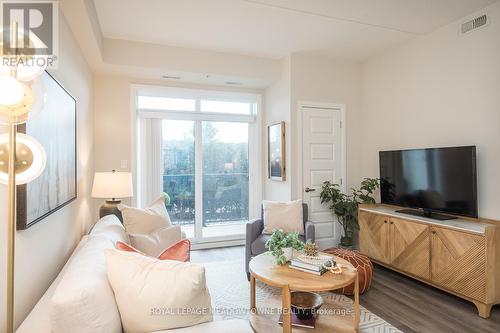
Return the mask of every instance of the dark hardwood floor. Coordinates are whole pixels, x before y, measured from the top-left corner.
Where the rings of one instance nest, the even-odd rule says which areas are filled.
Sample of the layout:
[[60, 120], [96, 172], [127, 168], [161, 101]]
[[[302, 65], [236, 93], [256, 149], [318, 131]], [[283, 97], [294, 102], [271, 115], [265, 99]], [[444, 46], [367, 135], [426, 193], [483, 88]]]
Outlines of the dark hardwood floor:
[[[368, 309], [405, 333], [421, 332], [426, 333], [500, 333], [500, 305], [494, 306], [490, 319], [484, 319], [478, 316], [475, 307], [472, 303], [429, 286], [380, 266], [375, 265], [374, 277], [370, 290], [361, 296], [361, 304]], [[191, 260], [195, 262], [238, 261], [238, 264], [244, 265], [244, 246], [192, 251]]]
[[370, 290], [361, 296], [361, 304], [368, 309], [405, 333], [420, 332], [462, 332], [466, 333], [481, 332], [500, 333], [500, 306], [494, 306], [490, 319], [484, 319], [478, 316], [476, 308], [472, 303], [427, 285], [378, 265], [375, 265], [374, 278]]

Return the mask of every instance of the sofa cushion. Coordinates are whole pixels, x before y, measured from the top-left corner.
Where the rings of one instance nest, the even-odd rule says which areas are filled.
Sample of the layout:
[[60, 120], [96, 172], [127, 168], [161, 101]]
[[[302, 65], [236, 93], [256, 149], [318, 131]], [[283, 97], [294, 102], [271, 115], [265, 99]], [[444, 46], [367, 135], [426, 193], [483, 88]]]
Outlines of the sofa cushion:
[[[258, 255], [263, 253], [267, 251], [265, 247], [266, 242], [271, 238], [271, 235], [263, 234], [262, 234], [254, 240], [254, 241], [251, 245], [251, 251], [252, 255]], [[303, 235], [299, 235], [299, 239], [304, 242], [305, 242], [305, 238]]]
[[264, 226], [263, 234], [271, 234], [276, 230], [282, 230], [287, 233], [294, 232], [304, 235], [304, 230], [303, 207], [302, 200], [297, 200], [293, 201], [287, 202], [262, 201], [264, 220], [263, 218]]
[[116, 215], [107, 215], [102, 218], [96, 223], [92, 229], [89, 234], [91, 237], [99, 235], [109, 239], [115, 243], [124, 239], [129, 243], [129, 238], [126, 231], [124, 227]]
[[82, 238], [66, 263], [56, 278], [26, 318], [17, 329], [15, 333], [31, 333], [35, 332], [40, 333], [50, 333], [52, 332], [50, 320], [50, 306], [52, 297], [62, 278], [78, 253], [88, 240], [89, 236], [85, 235]]
[[155, 200], [148, 208], [136, 208], [122, 204], [118, 204], [118, 208], [121, 212], [123, 217], [123, 223], [127, 232], [129, 233], [142, 234], [149, 234], [161, 228], [172, 226], [172, 224], [165, 206], [164, 198], [163, 196]]
[[106, 217], [97, 222], [88, 239], [70, 261], [65, 273], [53, 294], [50, 304], [50, 320], [53, 333], [121, 333], [122, 329], [120, 317], [112, 289], [107, 279], [106, 264], [104, 253], [105, 249], [113, 249], [116, 241], [127, 242], [127, 237], [118, 219], [111, 217]]
[[137, 253], [115, 250], [106, 250], [108, 278], [113, 288], [120, 313], [125, 333], [142, 333], [175, 328], [191, 326], [212, 320], [211, 303], [210, 295], [206, 286], [205, 273], [204, 267], [196, 264], [180, 262], [171, 260], [160, 260]]

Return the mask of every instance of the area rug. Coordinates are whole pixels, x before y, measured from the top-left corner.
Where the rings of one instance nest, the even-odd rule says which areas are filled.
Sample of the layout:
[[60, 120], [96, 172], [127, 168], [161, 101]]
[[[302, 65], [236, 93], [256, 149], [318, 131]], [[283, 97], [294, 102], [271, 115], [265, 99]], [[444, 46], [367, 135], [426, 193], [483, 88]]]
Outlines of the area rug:
[[[212, 304], [214, 311], [214, 320], [243, 319], [249, 319], [250, 315], [249, 308], [249, 284], [247, 280], [243, 265], [240, 261], [226, 261], [222, 262], [215, 262], [203, 264], [206, 269], [207, 284], [209, 288], [212, 299]], [[360, 332], [365, 333], [390, 333], [401, 332], [390, 324], [360, 305]], [[269, 304], [270, 299], [275, 299], [281, 295], [281, 290], [271, 287], [257, 281], [256, 286], [256, 306]], [[324, 292], [320, 293], [325, 301], [333, 304], [340, 309], [345, 309], [350, 316], [353, 310], [353, 301], [347, 297], [329, 292]]]

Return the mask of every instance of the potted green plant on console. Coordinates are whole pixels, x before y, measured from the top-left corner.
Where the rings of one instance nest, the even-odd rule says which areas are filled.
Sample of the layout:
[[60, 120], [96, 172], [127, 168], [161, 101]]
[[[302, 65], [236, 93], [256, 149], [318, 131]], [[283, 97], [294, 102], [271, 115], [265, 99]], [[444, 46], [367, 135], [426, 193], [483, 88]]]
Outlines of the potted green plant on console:
[[301, 251], [304, 247], [304, 243], [299, 239], [299, 233], [287, 233], [280, 229], [273, 232], [271, 238], [266, 242], [265, 246], [276, 259], [278, 265], [283, 265], [293, 258], [293, 250]]
[[343, 229], [343, 235], [341, 239], [340, 245], [344, 247], [352, 247], [353, 243], [353, 236], [355, 231], [359, 230], [358, 217], [358, 205], [366, 203], [375, 203], [375, 200], [372, 196], [373, 192], [380, 187], [380, 183], [379, 179], [373, 178], [364, 178], [359, 189], [351, 188], [352, 194], [346, 194], [341, 191], [339, 184], [333, 184], [329, 181], [324, 182], [320, 194], [321, 203], [330, 203], [330, 209], [336, 216]]

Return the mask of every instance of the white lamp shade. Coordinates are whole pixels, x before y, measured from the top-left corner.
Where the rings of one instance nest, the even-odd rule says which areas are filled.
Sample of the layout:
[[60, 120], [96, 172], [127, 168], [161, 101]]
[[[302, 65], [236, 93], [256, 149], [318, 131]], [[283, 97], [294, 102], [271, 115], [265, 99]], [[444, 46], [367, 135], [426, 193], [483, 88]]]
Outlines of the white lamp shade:
[[108, 199], [133, 197], [133, 191], [132, 174], [128, 172], [96, 172], [94, 178], [93, 186], [92, 191], [92, 197], [97, 198], [103, 198]]

